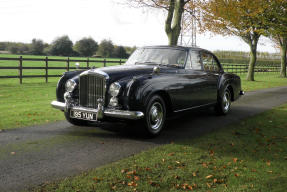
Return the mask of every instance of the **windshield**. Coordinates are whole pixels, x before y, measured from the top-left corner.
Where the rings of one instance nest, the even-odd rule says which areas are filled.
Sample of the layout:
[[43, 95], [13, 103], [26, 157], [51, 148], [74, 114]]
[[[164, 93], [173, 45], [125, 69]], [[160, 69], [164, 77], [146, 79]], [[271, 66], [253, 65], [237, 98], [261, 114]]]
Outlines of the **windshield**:
[[149, 65], [163, 65], [179, 67], [184, 67], [187, 53], [185, 50], [166, 48], [140, 48], [134, 51], [134, 52], [125, 63], [128, 65], [146, 64]]

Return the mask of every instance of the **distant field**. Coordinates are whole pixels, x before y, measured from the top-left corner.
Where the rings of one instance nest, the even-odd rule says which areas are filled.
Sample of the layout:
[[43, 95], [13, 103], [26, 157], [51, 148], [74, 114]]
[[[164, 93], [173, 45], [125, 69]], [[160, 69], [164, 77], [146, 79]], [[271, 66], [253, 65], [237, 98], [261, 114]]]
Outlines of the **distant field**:
[[[23, 67], [44, 67], [46, 62], [42, 61], [23, 61]], [[37, 69], [31, 70], [24, 69], [23, 71], [23, 75], [45, 75], [45, 70], [43, 69]], [[0, 76], [15, 76], [19, 74], [18, 70], [12, 69], [1, 69], [0, 72]], [[4, 67], [14, 67], [19, 66], [19, 61], [0, 60], [0, 66]], [[103, 62], [95, 62], [95, 60], [102, 60], [105, 58], [89, 58], [89, 67], [103, 67]], [[64, 67], [66, 66], [66, 62], [53, 61], [49, 61], [48, 63], [49, 67]], [[49, 69], [48, 71], [48, 75], [58, 75], [62, 74], [65, 70], [66, 69]], [[106, 58], [107, 62], [106, 65], [108, 66], [117, 65], [117, 63], [109, 63], [108, 61], [118, 61], [121, 59], [117, 58]], [[1, 57], [10, 58], [19, 58], [20, 56], [21, 55], [4, 54], [0, 54], [0, 59]], [[45, 57], [46, 56], [25, 55], [23, 55], [23, 58], [39, 58], [44, 59]], [[87, 58], [85, 57], [70, 57], [69, 56], [70, 60], [87, 60]], [[48, 56], [49, 59], [66, 59], [69, 57], [54, 56]], [[88, 63], [84, 62], [79, 62], [81, 67], [86, 67]], [[75, 67], [75, 62], [70, 62], [70, 67]], [[122, 59], [123, 63], [126, 59]], [[44, 82], [44, 78], [42, 78], [43, 80]]]

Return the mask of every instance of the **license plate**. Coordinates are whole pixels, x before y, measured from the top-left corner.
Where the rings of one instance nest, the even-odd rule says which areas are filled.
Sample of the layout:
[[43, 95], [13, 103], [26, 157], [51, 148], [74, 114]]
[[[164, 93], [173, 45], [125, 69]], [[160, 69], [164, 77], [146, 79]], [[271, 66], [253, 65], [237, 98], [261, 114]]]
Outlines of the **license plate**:
[[70, 113], [70, 117], [72, 118], [81, 119], [85, 120], [96, 121], [96, 113], [86, 112], [74, 110], [71, 110]]

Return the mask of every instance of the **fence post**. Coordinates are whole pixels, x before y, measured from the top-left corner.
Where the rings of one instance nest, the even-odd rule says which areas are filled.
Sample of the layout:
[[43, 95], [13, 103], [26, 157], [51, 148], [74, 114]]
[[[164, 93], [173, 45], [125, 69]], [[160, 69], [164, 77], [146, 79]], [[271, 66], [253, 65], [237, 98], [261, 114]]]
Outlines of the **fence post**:
[[89, 58], [87, 58], [87, 70], [89, 67]]
[[23, 67], [23, 62], [22, 64], [23, 60], [21, 55], [19, 58], [19, 76], [20, 84], [22, 84], [22, 75], [23, 77], [22, 73]]
[[104, 66], [105, 68], [106, 66], [106, 60], [105, 58], [103, 62]]
[[121, 66], [121, 62], [122, 62], [120, 58], [119, 66], [120, 64]]
[[69, 57], [68, 56], [67, 63], [67, 71], [69, 71], [70, 61]]
[[45, 70], [45, 78], [47, 84], [48, 82], [48, 58], [46, 55], [45, 62], [46, 65]]

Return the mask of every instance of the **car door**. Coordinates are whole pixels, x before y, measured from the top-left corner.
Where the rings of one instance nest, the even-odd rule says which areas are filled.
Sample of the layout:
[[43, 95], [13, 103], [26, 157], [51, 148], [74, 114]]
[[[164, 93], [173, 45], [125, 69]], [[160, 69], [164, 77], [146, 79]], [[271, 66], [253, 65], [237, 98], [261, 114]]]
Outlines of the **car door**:
[[220, 76], [221, 70], [220, 66], [217, 60], [214, 55], [206, 51], [201, 51], [200, 53], [201, 57], [201, 61], [203, 69], [202, 71], [203, 73], [202, 79], [203, 78], [205, 82], [205, 86], [202, 88], [204, 89], [202, 92], [202, 100], [203, 98], [205, 104], [215, 103], [217, 100], [217, 96], [218, 84]]
[[186, 63], [185, 70], [185, 76], [187, 80], [188, 80], [186, 85], [185, 86], [185, 94], [188, 98], [188, 106], [186, 107], [196, 107], [201, 106], [206, 104], [206, 95], [208, 91], [209, 83], [205, 76], [206, 76], [206, 72], [204, 71], [203, 70], [201, 59], [201, 55], [199, 51], [194, 50], [190, 50], [188, 59]]
[[172, 98], [174, 104], [174, 108], [176, 112], [186, 110], [200, 106], [205, 104], [205, 100], [203, 96], [204, 95], [203, 91], [207, 90], [207, 80], [203, 77], [206, 73], [202, 70], [201, 57], [199, 52], [191, 49], [188, 53], [188, 56], [186, 60], [185, 68], [178, 70], [176, 74], [174, 74], [177, 83], [170, 86], [169, 92]]

